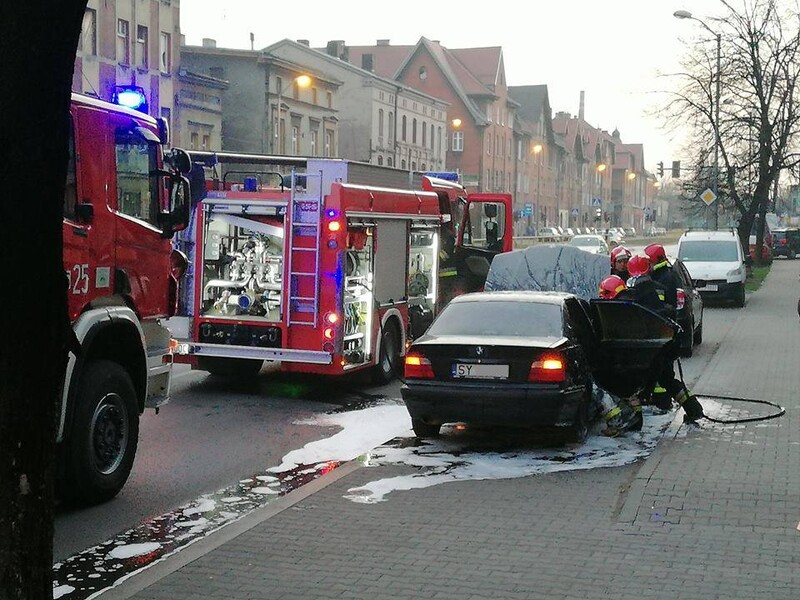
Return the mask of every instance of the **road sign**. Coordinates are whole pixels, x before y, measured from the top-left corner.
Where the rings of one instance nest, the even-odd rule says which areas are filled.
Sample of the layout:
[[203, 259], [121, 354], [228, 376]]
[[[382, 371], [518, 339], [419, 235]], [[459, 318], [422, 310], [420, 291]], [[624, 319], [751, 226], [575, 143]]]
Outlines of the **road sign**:
[[526, 203], [523, 210], [523, 215], [526, 216], [531, 216], [533, 212], [533, 204], [529, 203]]
[[579, 214], [579, 210], [576, 208], [572, 208], [571, 211], [571, 215], [574, 216], [578, 216]]
[[644, 210], [645, 215], [649, 217], [651, 215], [652, 211], [651, 207], [650, 206], [646, 206]]
[[717, 195], [708, 187], [705, 191], [700, 194], [700, 197], [707, 206], [709, 206], [717, 199]]
[[596, 197], [591, 199], [591, 206], [595, 207], [599, 207], [602, 206], [602, 199]]

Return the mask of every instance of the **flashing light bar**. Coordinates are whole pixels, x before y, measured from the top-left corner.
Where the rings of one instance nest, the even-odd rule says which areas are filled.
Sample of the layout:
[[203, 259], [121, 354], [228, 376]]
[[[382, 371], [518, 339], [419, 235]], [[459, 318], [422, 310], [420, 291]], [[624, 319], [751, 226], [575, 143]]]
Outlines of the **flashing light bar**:
[[459, 180], [459, 172], [423, 172], [423, 175], [440, 179], [449, 181], [458, 182]]
[[146, 95], [143, 88], [136, 86], [116, 86], [113, 94], [112, 103], [145, 113], [149, 112]]

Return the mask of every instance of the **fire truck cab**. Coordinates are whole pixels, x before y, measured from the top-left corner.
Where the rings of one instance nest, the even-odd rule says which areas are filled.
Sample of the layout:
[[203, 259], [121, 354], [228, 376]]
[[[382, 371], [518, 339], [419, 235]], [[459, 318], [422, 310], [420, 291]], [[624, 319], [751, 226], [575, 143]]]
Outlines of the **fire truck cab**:
[[[334, 375], [370, 368], [378, 382], [391, 380], [409, 339], [424, 332], [446, 296], [482, 288], [493, 255], [511, 247], [511, 196], [487, 193], [475, 200], [457, 184], [432, 177], [415, 177], [407, 172], [343, 160], [200, 153], [191, 154], [196, 167], [192, 193], [197, 203], [195, 226], [185, 240], [191, 257], [193, 293], [186, 303], [192, 318], [189, 339], [178, 345], [176, 359], [190, 362], [194, 367], [234, 377], [256, 374], [266, 360], [280, 362], [281, 370]], [[200, 165], [216, 167], [247, 164], [206, 179]]]
[[156, 120], [139, 111], [73, 93], [71, 104], [68, 171], [64, 199], [63, 242], [64, 266], [68, 283], [68, 310], [74, 336], [64, 380], [57, 441], [59, 448], [59, 495], [74, 503], [91, 504], [107, 500], [117, 494], [127, 480], [137, 447], [139, 415], [148, 407], [156, 407], [168, 401], [171, 369], [171, 335], [160, 322], [175, 313], [179, 278], [187, 264], [179, 252], [173, 251], [170, 237], [188, 223], [190, 204], [188, 180], [181, 174], [190, 168], [188, 155], [181, 151], [163, 152], [169, 133], [165, 122]]

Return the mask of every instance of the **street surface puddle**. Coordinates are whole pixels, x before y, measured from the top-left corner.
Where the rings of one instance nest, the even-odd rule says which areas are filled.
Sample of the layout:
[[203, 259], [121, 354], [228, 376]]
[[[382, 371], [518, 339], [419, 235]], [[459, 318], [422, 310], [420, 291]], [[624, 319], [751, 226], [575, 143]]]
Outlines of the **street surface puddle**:
[[[631, 463], [650, 454], [676, 414], [655, 415], [646, 410], [643, 431], [616, 438], [591, 435], [584, 444], [558, 447], [536, 445], [527, 437], [496, 437], [471, 428], [445, 426], [440, 439], [418, 441], [411, 431], [409, 414], [401, 401], [387, 399], [316, 416], [304, 422], [322, 427], [340, 427], [340, 432], [285, 454], [281, 464], [215, 493], [203, 496], [169, 513], [162, 515], [54, 565], [53, 599], [81, 600], [94, 597], [121, 580], [258, 509], [338, 467], [341, 463], [358, 459], [367, 467], [406, 466], [416, 469], [414, 474], [378, 479], [348, 491], [345, 498], [358, 503], [383, 502], [392, 491], [418, 489], [455, 481], [516, 478], [551, 472], [619, 466]], [[718, 403], [703, 401], [707, 414], [721, 418], [733, 416]], [[715, 425], [713, 430], [720, 431], [726, 427]]]

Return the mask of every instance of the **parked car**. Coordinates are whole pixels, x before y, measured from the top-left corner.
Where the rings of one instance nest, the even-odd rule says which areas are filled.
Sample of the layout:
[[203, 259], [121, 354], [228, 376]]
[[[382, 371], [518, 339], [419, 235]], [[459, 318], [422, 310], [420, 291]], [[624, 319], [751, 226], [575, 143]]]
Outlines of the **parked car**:
[[745, 305], [745, 286], [746, 274], [745, 259], [738, 233], [734, 230], [727, 231], [688, 231], [679, 238], [677, 256], [685, 265], [697, 290], [705, 297], [717, 297], [730, 300], [740, 307]]
[[554, 227], [548, 226], [544, 226], [539, 228], [539, 236], [547, 240], [552, 241], [560, 241], [562, 238], [562, 234]]
[[631, 227], [624, 227], [620, 229], [622, 229], [626, 237], [634, 237], [636, 236], [636, 232], [635, 228]]
[[772, 231], [773, 237], [773, 256], [784, 256], [789, 259], [795, 259], [800, 250], [800, 228], [777, 228]]
[[594, 235], [575, 235], [568, 243], [568, 245], [577, 247], [585, 251], [595, 254], [600, 254], [607, 255], [610, 253], [608, 245], [602, 236]]
[[[764, 264], [771, 264], [774, 257], [773, 249], [766, 239], [763, 242], [760, 262]], [[752, 234], [749, 238], [749, 247], [748, 254], [751, 261], [756, 261], [756, 256], [757, 252], [756, 245], [756, 236]]]
[[676, 308], [677, 314], [677, 320], [683, 331], [679, 336], [678, 343], [680, 353], [684, 356], [691, 356], [693, 352], [693, 346], [701, 344], [703, 335], [703, 300], [701, 295], [694, 286], [691, 276], [685, 265], [679, 260], [674, 260], [673, 269], [681, 281], [681, 286], [678, 290], [677, 304]]
[[590, 366], [583, 348], [578, 342], [576, 332], [587, 329], [587, 324], [574, 322], [574, 315], [586, 314], [588, 303], [570, 294], [554, 292], [480, 292], [457, 296], [442, 311], [426, 333], [411, 345], [405, 359], [405, 384], [400, 391], [411, 416], [413, 430], [418, 437], [436, 437], [444, 423], [461, 422], [495, 426], [538, 427], [561, 427], [573, 440], [583, 440], [594, 413], [591, 392]]

